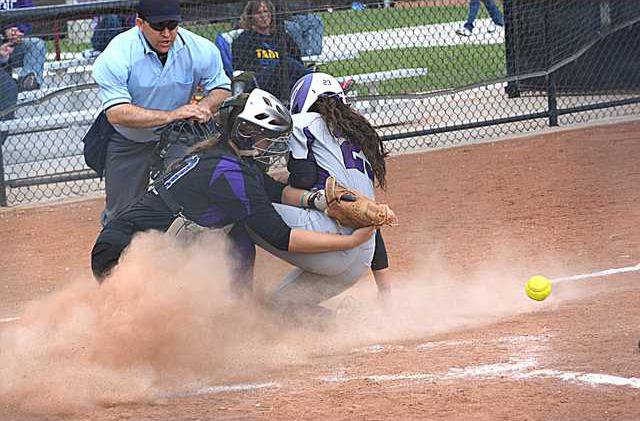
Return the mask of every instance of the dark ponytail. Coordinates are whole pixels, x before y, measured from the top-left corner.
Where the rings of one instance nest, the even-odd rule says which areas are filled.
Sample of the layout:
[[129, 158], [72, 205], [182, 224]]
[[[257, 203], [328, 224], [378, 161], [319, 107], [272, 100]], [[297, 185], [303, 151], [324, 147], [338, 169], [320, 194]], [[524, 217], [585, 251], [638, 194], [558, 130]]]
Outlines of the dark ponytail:
[[386, 188], [386, 170], [385, 159], [388, 154], [380, 137], [371, 124], [359, 113], [348, 105], [331, 97], [319, 97], [317, 101], [310, 107], [309, 111], [317, 112], [322, 115], [324, 120], [332, 134], [340, 133], [340, 136], [348, 140], [361, 149], [372, 166], [375, 180], [380, 188]]

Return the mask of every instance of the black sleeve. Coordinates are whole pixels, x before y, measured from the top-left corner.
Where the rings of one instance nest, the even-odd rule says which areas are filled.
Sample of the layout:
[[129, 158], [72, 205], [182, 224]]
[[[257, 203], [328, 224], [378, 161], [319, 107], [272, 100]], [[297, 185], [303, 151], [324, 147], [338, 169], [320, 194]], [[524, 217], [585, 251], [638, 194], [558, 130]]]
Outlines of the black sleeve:
[[287, 168], [290, 174], [289, 177], [289, 184], [293, 187], [308, 190], [312, 188], [318, 181], [318, 173], [315, 159], [311, 150], [310, 149], [307, 159], [295, 159], [290, 154], [287, 166]]
[[253, 214], [247, 218], [246, 223], [248, 227], [264, 240], [276, 248], [283, 251], [288, 251], [289, 247], [289, 241], [291, 232], [291, 228], [286, 224], [271, 205], [271, 212], [265, 211]]
[[268, 197], [272, 202], [277, 203], [281, 203], [282, 199], [282, 193], [287, 184], [285, 184], [280, 182], [274, 179], [270, 176], [268, 174], [264, 174], [263, 179], [264, 187]]
[[374, 254], [371, 265], [371, 268], [373, 271], [385, 269], [389, 267], [387, 254], [385, 245], [380, 229], [377, 229], [375, 239], [375, 249]]
[[[250, 229], [267, 242], [279, 250], [288, 251], [291, 229], [276, 211], [272, 204], [272, 200], [277, 198], [277, 202], [279, 202], [285, 184], [278, 182], [266, 174], [261, 174], [262, 182], [259, 182], [258, 173], [248, 174], [245, 180], [246, 193], [250, 203], [250, 211], [243, 220], [237, 222], [244, 222]], [[238, 214], [243, 212], [239, 209]]]

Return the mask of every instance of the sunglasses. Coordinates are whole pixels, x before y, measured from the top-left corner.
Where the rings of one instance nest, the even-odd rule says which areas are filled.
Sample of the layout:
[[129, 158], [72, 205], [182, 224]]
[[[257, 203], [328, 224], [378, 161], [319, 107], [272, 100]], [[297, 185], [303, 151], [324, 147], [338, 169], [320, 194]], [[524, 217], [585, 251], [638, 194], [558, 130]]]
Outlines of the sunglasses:
[[169, 29], [171, 31], [176, 29], [180, 22], [176, 21], [167, 21], [155, 23], [152, 23], [148, 21], [147, 22], [152, 29], [156, 31], [161, 32], [165, 29]]

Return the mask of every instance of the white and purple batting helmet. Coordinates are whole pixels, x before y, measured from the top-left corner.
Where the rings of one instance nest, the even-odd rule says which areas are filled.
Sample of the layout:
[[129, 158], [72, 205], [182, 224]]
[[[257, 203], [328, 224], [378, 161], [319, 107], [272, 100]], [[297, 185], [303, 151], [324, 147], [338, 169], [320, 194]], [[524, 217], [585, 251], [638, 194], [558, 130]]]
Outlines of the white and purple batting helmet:
[[324, 96], [334, 96], [341, 102], [346, 103], [346, 98], [343, 90], [339, 82], [331, 75], [324, 73], [310, 73], [300, 78], [293, 87], [290, 102], [290, 109], [292, 114], [302, 113], [307, 112], [312, 105], [316, 102], [319, 97]]

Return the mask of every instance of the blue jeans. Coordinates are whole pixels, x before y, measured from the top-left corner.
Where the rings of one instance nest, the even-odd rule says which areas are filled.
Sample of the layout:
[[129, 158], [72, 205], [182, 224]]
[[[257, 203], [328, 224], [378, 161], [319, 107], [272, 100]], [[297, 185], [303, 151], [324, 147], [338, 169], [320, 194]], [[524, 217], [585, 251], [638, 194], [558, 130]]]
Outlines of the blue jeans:
[[315, 55], [321, 54], [322, 50], [322, 43], [324, 28], [324, 24], [322, 20], [319, 16], [311, 14], [301, 14], [291, 16], [289, 20], [285, 21], [285, 25], [286, 29], [299, 46], [302, 56]]
[[472, 31], [474, 27], [474, 23], [476, 19], [479, 12], [481, 2], [484, 4], [492, 20], [495, 25], [504, 26], [504, 21], [503, 16], [496, 4], [494, 0], [469, 0], [469, 8], [467, 20], [464, 27]]
[[17, 103], [18, 89], [16, 81], [12, 78], [10, 73], [4, 68], [0, 68], [0, 121], [5, 120], [13, 119], [13, 113], [3, 115], [3, 111]]
[[11, 54], [9, 62], [12, 67], [22, 67], [19, 76], [24, 77], [31, 73], [35, 74], [36, 79], [41, 86], [43, 85], [43, 78], [44, 66], [46, 55], [46, 43], [40, 38], [29, 37], [27, 38], [23, 38], [22, 42], [16, 46], [12, 54]]

